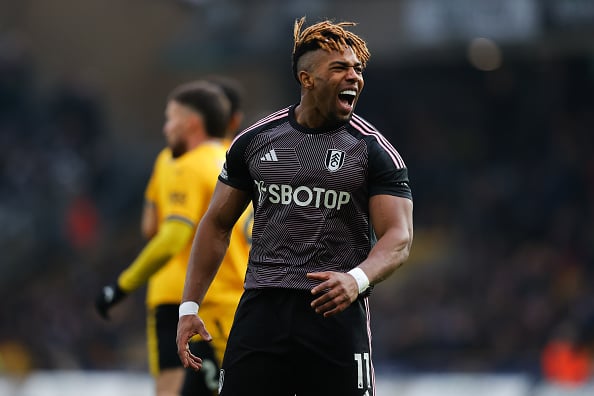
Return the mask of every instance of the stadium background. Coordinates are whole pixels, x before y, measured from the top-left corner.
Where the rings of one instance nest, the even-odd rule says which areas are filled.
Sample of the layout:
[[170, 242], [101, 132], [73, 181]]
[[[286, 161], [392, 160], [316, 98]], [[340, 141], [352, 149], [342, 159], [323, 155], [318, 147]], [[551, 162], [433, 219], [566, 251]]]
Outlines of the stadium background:
[[[0, 4], [0, 395], [41, 395], [30, 384], [50, 372], [45, 390], [59, 382], [63, 395], [66, 384], [92, 384], [92, 377], [117, 384], [123, 372], [129, 385], [138, 374], [146, 387], [143, 293], [138, 293], [115, 309], [112, 322], [104, 323], [91, 308], [95, 292], [133, 258], [143, 244], [138, 231], [142, 193], [155, 154], [163, 143], [161, 129], [165, 94], [177, 83], [209, 74], [228, 74], [241, 80], [246, 88], [246, 124], [297, 99], [298, 89], [289, 72], [293, 20], [305, 14], [311, 23], [323, 17], [360, 22], [355, 31], [367, 40], [372, 55], [357, 112], [372, 121], [397, 147], [409, 166], [415, 198], [415, 240], [410, 262], [375, 291], [372, 301], [375, 362], [386, 394], [431, 394], [430, 390], [405, 391], [403, 382], [433, 383], [424, 376], [432, 373], [448, 383], [474, 384], [506, 396], [533, 394], [553, 383], [543, 375], [541, 357], [549, 342], [580, 334], [591, 341], [594, 315], [594, 2], [587, 0], [342, 0], [247, 1], [233, 0], [88, 0], [19, 0]], [[520, 390], [497, 386], [497, 378], [515, 381], [520, 376]], [[585, 391], [585, 386], [560, 388], [559, 395]]]

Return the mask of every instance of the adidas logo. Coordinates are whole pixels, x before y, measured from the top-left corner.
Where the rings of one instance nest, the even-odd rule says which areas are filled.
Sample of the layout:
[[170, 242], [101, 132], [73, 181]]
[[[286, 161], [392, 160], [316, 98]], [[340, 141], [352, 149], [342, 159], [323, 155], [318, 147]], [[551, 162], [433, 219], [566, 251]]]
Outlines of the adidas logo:
[[268, 152], [262, 157], [261, 156], [261, 161], [267, 162], [268, 161], [277, 162], [278, 160], [274, 149], [273, 149]]

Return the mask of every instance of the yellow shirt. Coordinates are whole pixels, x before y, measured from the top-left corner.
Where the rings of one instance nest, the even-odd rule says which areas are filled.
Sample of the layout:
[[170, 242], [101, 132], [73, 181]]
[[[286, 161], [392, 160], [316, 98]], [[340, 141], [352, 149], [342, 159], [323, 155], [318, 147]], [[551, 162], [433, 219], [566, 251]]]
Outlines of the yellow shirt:
[[[225, 152], [228, 147], [228, 141], [211, 141], [201, 145], [178, 158], [172, 158], [171, 151], [167, 148], [163, 149], [156, 160], [152, 174], [145, 193], [145, 198], [155, 205], [159, 224], [166, 220], [175, 219], [191, 225], [194, 231], [207, 209], [225, 158]], [[251, 239], [251, 228], [252, 212], [250, 207], [242, 216], [233, 230], [229, 248], [218, 272], [201, 306], [201, 312], [211, 304], [237, 304], [242, 292]], [[184, 249], [172, 258], [156, 273], [149, 279], [147, 291], [147, 307], [152, 308], [161, 304], [180, 304], [193, 237]]]

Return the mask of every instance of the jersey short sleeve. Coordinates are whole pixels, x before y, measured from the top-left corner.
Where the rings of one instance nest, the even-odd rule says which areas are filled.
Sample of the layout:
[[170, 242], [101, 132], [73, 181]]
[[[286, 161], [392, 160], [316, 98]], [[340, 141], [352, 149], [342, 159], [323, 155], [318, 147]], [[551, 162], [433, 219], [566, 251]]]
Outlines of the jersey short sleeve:
[[368, 172], [367, 176], [368, 182], [368, 192], [369, 196], [384, 194], [397, 196], [413, 200], [409, 181], [407, 168], [401, 156], [391, 143], [371, 124], [363, 118], [355, 114], [350, 121], [349, 126], [354, 133], [364, 139], [368, 148]]
[[262, 158], [252, 156], [257, 155], [253, 149], [257, 145], [264, 143], [257, 138], [262, 131], [269, 131], [274, 129], [280, 125], [287, 123], [290, 107], [286, 107], [258, 121], [241, 132], [233, 141], [226, 154], [226, 160], [218, 179], [220, 181], [235, 188], [245, 191], [249, 191], [253, 189], [254, 179], [250, 171], [249, 163], [254, 161], [263, 160]]
[[226, 159], [219, 177], [220, 181], [226, 184], [241, 190], [247, 191], [251, 189], [253, 184], [248, 167], [244, 158], [244, 153], [249, 142], [250, 136], [249, 134], [247, 135], [243, 135], [236, 139], [230, 147], [226, 155]]
[[412, 199], [412, 193], [410, 188], [407, 168], [399, 155], [391, 145], [386, 146], [377, 140], [372, 140], [370, 144], [369, 163], [369, 196], [383, 194], [392, 195]]

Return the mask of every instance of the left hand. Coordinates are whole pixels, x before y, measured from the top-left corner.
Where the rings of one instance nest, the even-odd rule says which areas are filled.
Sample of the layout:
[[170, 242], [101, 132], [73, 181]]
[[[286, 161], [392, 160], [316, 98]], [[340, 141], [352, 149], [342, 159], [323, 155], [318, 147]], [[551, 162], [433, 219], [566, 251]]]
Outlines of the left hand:
[[323, 272], [307, 273], [307, 278], [321, 281], [322, 282], [311, 290], [312, 295], [321, 295], [312, 301], [311, 305], [315, 312], [327, 317], [334, 315], [343, 311], [357, 299], [359, 292], [357, 284], [353, 276], [347, 273], [326, 271], [328, 272]]
[[112, 283], [112, 284], [104, 286], [100, 291], [96, 297], [95, 302], [95, 307], [97, 311], [101, 317], [107, 320], [109, 319], [109, 310], [127, 296], [127, 293], [122, 290], [119, 286], [117, 282]]

